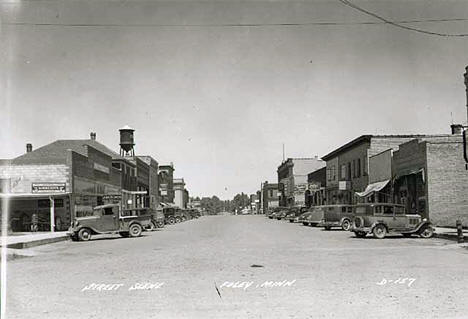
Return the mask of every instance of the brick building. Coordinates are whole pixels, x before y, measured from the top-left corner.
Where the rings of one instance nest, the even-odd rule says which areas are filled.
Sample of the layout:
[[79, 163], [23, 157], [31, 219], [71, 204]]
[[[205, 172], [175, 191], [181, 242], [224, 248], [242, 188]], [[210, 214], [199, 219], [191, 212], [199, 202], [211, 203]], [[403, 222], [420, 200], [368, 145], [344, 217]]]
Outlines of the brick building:
[[160, 191], [158, 173], [158, 163], [155, 159], [150, 156], [138, 156], [139, 159], [143, 161], [147, 165], [148, 169], [148, 206], [154, 209], [158, 207], [160, 200]]
[[174, 203], [174, 198], [173, 175], [175, 170], [172, 163], [169, 165], [160, 165], [158, 169], [158, 174], [160, 193], [160, 202], [165, 203]]
[[25, 154], [11, 160], [0, 167], [0, 177], [3, 193], [7, 193], [10, 200], [10, 226], [13, 231], [29, 231], [33, 213], [38, 215], [40, 230], [66, 230], [75, 216], [84, 216], [90, 214], [94, 206], [106, 203], [122, 201], [126, 205], [132, 204], [122, 199], [132, 199], [131, 192], [136, 190], [135, 168], [133, 164], [103, 145], [96, 141], [94, 132], [89, 140], [58, 140], [35, 150], [29, 145]]
[[308, 174], [307, 177], [307, 188], [305, 196], [306, 201], [304, 205], [308, 207], [313, 206], [325, 205], [326, 203], [325, 197], [326, 181], [326, 166]]
[[468, 172], [465, 168], [465, 162], [463, 156], [463, 141], [461, 135], [440, 135], [424, 139], [413, 140], [401, 145], [398, 151], [393, 153], [394, 195], [394, 202], [406, 205], [408, 213], [416, 213], [428, 218], [438, 226], [454, 226], [457, 219], [461, 219], [464, 225], [468, 227]]
[[261, 213], [265, 214], [269, 211], [268, 210], [272, 208], [279, 207], [279, 193], [278, 184], [272, 184], [265, 181], [263, 184], [262, 182], [260, 203], [261, 209]]
[[289, 158], [280, 165], [277, 170], [280, 195], [280, 205], [283, 206], [305, 205], [306, 201], [306, 192], [308, 185], [307, 176], [309, 173], [319, 169], [325, 167], [325, 162], [317, 157], [313, 158]]
[[328, 204], [335, 204], [339, 203], [350, 204], [354, 202], [354, 192], [363, 192], [369, 184], [369, 158], [389, 149], [398, 150], [399, 145], [416, 138], [422, 138], [427, 137], [424, 135], [363, 135], [344, 145], [324, 156], [322, 158], [326, 163], [326, 200]]

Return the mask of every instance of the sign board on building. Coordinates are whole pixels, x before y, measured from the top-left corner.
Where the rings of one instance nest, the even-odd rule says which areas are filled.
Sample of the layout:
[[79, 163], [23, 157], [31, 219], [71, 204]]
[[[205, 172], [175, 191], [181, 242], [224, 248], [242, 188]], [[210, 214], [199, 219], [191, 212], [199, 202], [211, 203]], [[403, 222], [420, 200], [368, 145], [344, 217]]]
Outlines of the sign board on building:
[[94, 169], [102, 172], [108, 174], [110, 173], [110, 171], [109, 167], [107, 167], [98, 163], [94, 163]]
[[339, 181], [339, 190], [349, 190], [351, 189], [351, 185], [350, 181]]
[[107, 195], [103, 195], [102, 198], [105, 201], [120, 201], [122, 196], [120, 195], [122, 194], [105, 194]]
[[65, 193], [66, 191], [66, 183], [32, 183], [32, 193]]

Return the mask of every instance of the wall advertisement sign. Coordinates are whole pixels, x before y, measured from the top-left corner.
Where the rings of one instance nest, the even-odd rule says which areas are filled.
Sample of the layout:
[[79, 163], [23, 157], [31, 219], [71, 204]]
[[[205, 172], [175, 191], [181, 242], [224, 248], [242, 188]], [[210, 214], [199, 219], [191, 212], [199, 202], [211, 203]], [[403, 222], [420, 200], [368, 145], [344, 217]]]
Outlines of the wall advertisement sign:
[[66, 191], [66, 183], [55, 183], [51, 182], [49, 183], [32, 183], [32, 193], [65, 193]]

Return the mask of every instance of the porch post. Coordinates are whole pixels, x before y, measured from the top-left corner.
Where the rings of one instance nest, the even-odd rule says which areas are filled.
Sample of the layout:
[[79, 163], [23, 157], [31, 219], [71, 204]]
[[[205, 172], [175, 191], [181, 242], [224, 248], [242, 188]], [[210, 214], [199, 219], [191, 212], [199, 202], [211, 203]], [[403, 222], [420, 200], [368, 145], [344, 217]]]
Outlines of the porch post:
[[50, 231], [53, 232], [54, 232], [55, 228], [55, 204], [54, 199], [51, 195], [49, 198], [50, 202]]

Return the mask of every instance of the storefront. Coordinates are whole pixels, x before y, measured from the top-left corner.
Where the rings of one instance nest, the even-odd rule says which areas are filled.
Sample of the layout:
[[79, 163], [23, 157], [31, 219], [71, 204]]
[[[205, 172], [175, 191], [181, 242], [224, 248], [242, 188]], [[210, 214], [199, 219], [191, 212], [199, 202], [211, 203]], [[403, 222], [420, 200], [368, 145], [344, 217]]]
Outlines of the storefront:
[[38, 194], [36, 193], [12, 194], [0, 194], [0, 200], [4, 201], [8, 200], [8, 230], [12, 232], [50, 231], [63, 231], [67, 230], [70, 224], [70, 193], [60, 193], [46, 192]]

